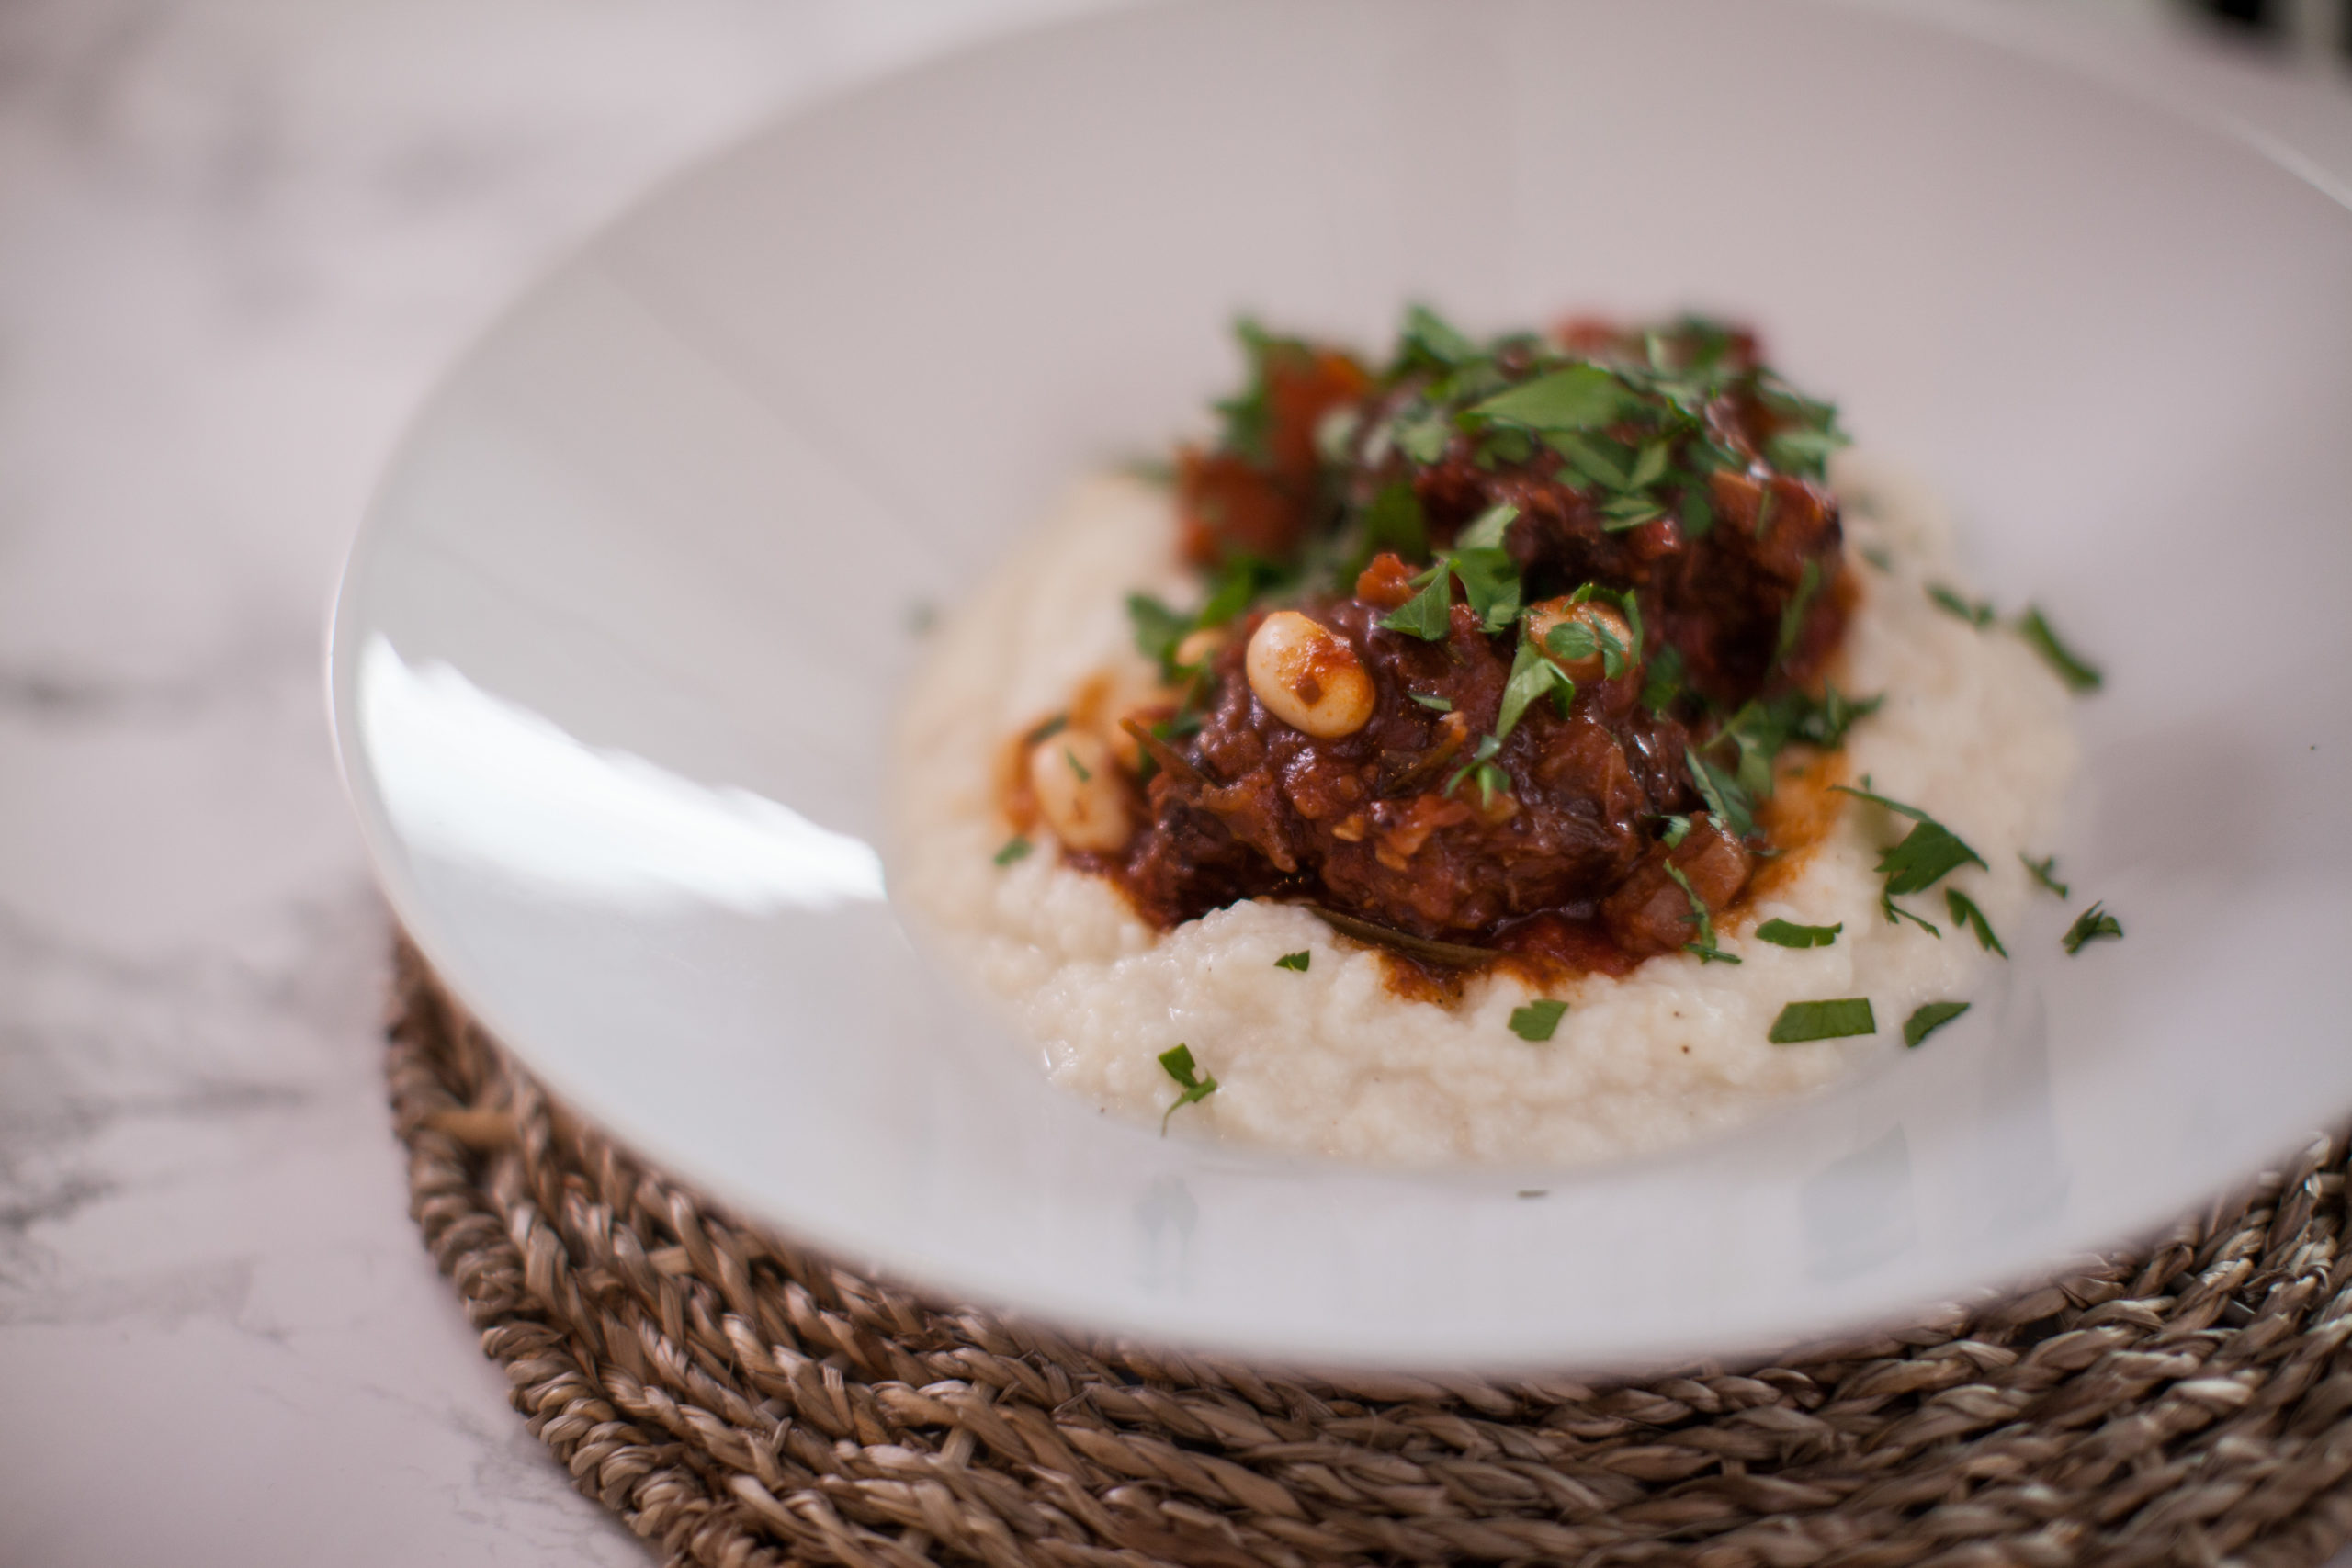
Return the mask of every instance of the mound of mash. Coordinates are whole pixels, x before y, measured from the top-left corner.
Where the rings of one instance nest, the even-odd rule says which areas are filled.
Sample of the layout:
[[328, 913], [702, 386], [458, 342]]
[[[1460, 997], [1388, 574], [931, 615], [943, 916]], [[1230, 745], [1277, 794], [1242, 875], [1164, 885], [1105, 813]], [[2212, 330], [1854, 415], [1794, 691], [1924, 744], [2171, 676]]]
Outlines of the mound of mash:
[[[944, 623], [907, 696], [899, 734], [891, 892], [974, 985], [1008, 1004], [1053, 1081], [1104, 1111], [1156, 1122], [1179, 1092], [1157, 1057], [1182, 1042], [1220, 1089], [1176, 1113], [1170, 1129], [1329, 1156], [1411, 1165], [1476, 1159], [1581, 1163], [1657, 1150], [1729, 1126], [1835, 1078], [1870, 1054], [1901, 1049], [1901, 1023], [1922, 1001], [1979, 998], [1997, 960], [1945, 919], [1941, 886], [1906, 903], [1946, 928], [1941, 940], [1882, 916], [1876, 853], [1906, 826], [1853, 801], [1791, 883], [1725, 920], [1721, 943], [1743, 963], [1719, 965], [1679, 953], [1650, 959], [1623, 979], [1593, 975], [1538, 991], [1508, 973], [1474, 976], [1453, 1007], [1399, 998], [1384, 984], [1382, 958], [1300, 909], [1261, 900], [1226, 908], [1162, 933], [1136, 915], [1109, 881], [1063, 865], [1041, 827], [1034, 853], [1001, 868], [994, 858], [1012, 831], [998, 810], [994, 773], [1007, 739], [1063, 707], [1080, 682], [1103, 670], [1140, 690], [1153, 672], [1133, 648], [1124, 596], [1139, 590], [1186, 604], [1200, 592], [1174, 560], [1174, 512], [1165, 492], [1136, 479], [1107, 475], [1079, 483], [1038, 532]], [[1950, 564], [1940, 515], [1894, 475], [1840, 468], [1849, 557], [1863, 593], [1835, 679], [1841, 691], [1886, 700], [1847, 737], [1848, 776], [1934, 815], [1985, 858], [1946, 879], [1980, 904], [1997, 932], [2014, 928], [2033, 890], [2019, 853], [2047, 854], [2076, 753], [2063, 687], [2021, 641], [1938, 609], [1926, 584], [1966, 585]], [[1877, 1035], [1795, 1045], [1769, 1044], [1768, 1030], [1787, 1001], [1860, 996], [1872, 1000]], [[1785, 950], [1745, 934], [1770, 918], [1845, 928], [1831, 947]], [[1529, 1044], [1507, 1027], [1510, 1013], [1540, 993], [1569, 1004], [1551, 1041]], [[1275, 966], [1281, 955], [1310, 952], [1306, 973]]]

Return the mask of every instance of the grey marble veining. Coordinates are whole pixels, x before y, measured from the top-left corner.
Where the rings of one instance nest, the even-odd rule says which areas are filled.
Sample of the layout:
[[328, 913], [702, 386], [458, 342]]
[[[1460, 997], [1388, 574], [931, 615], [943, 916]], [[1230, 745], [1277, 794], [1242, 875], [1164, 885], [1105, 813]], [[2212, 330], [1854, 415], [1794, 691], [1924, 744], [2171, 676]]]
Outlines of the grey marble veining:
[[[516, 288], [650, 178], [799, 94], [1078, 0], [930, 0], [889, 5], [729, 0], [17, 0], [0, 8], [0, 1564], [642, 1562], [643, 1550], [569, 1485], [519, 1422], [407, 1221], [401, 1156], [387, 1129], [376, 1033], [388, 933], [333, 773], [318, 674], [322, 620], [342, 548], [405, 417], [442, 366]], [[2215, 92], [2334, 168], [2352, 175], [2352, 111], [2248, 70]], [[2059, 45], [2166, 70], [2164, 41], [2100, 20]]]

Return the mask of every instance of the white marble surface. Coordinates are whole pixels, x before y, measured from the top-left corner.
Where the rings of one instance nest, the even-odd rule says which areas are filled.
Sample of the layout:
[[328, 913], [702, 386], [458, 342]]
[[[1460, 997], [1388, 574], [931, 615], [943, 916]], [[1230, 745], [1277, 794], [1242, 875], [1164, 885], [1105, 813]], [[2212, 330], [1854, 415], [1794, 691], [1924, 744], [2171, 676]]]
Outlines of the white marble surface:
[[[16, 0], [0, 8], [0, 1564], [640, 1562], [643, 1551], [569, 1485], [524, 1429], [406, 1220], [401, 1159], [387, 1129], [375, 1031], [387, 932], [332, 772], [317, 671], [322, 615], [342, 547], [400, 423], [444, 363], [514, 288], [646, 181], [795, 96], [1081, 0], [936, 0], [883, 5], [702, 0]], [[2352, 186], [2352, 96], [2259, 68], [2192, 59], [2121, 0], [2086, 0], [2064, 16], [1995, 13], [2061, 51], [2264, 126]]]

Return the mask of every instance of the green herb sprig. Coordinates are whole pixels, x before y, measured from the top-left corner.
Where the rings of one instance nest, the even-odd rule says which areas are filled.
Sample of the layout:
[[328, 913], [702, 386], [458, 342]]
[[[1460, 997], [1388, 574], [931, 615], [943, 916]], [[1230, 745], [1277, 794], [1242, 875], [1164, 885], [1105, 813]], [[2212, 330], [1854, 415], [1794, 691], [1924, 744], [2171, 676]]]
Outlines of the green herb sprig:
[[1553, 1039], [1560, 1021], [1568, 1010], [1568, 1004], [1555, 999], [1544, 998], [1532, 1001], [1513, 1010], [1509, 1019], [1509, 1027], [1520, 1039], [1535, 1043], [1546, 1043]]
[[2063, 900], [2070, 897], [2068, 885], [2058, 880], [2055, 875], [2056, 859], [2053, 855], [2036, 862], [2020, 852], [2018, 858], [2038, 884]]
[[1948, 910], [1957, 929], [1973, 932], [1984, 950], [1992, 952], [2005, 958], [2008, 956], [2005, 947], [1995, 933], [1980, 907], [1959, 888], [1947, 886], [1945, 894]]
[[1924, 1004], [1913, 1011], [1904, 1025], [1903, 1035], [1906, 1047], [1916, 1048], [1933, 1032], [1970, 1010], [1972, 1003], [1939, 1001]]
[[2103, 900], [2093, 904], [2079, 916], [2062, 938], [2062, 944], [2069, 956], [2077, 955], [2085, 946], [2100, 940], [2120, 940], [2126, 934], [2118, 919], [2105, 910]]
[[1776, 918], [1757, 927], [1753, 933], [1758, 940], [1784, 948], [1800, 949], [1831, 946], [1844, 927], [1842, 922], [1827, 926], [1800, 924]]
[[1200, 1070], [1187, 1044], [1180, 1043], [1158, 1056], [1160, 1066], [1181, 1088], [1182, 1093], [1164, 1113], [1162, 1130], [1164, 1135], [1170, 1119], [1177, 1109], [1197, 1102], [1218, 1090], [1218, 1082], [1214, 1077]]
[[2035, 649], [2072, 692], [2082, 694], [2098, 691], [2103, 684], [2104, 673], [2062, 642], [2040, 609], [2030, 605], [2017, 623], [2018, 633]]
[[1790, 1002], [1781, 1010], [1768, 1032], [1768, 1042], [1777, 1044], [1801, 1043], [1828, 1039], [1874, 1034], [1877, 1028], [1871, 1002], [1866, 997]]

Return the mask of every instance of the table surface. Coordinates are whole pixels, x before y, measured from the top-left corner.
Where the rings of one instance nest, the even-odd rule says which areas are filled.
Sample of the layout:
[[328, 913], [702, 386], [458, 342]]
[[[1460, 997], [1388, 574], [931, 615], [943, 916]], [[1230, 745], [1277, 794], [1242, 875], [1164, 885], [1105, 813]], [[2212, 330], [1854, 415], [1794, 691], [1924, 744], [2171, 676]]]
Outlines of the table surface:
[[[570, 1483], [524, 1427], [406, 1218], [402, 1157], [387, 1127], [378, 1041], [389, 931], [333, 772], [320, 675], [322, 619], [342, 551], [401, 425], [440, 370], [506, 299], [651, 179], [809, 94], [1090, 0], [16, 0], [0, 10], [0, 1563], [643, 1563], [645, 1550]], [[2072, 8], [1973, 7], [1967, 19], [2254, 128], [2352, 189], [2352, 93], [2317, 73], [2192, 47], [2132, 0], [2080, 0]]]

